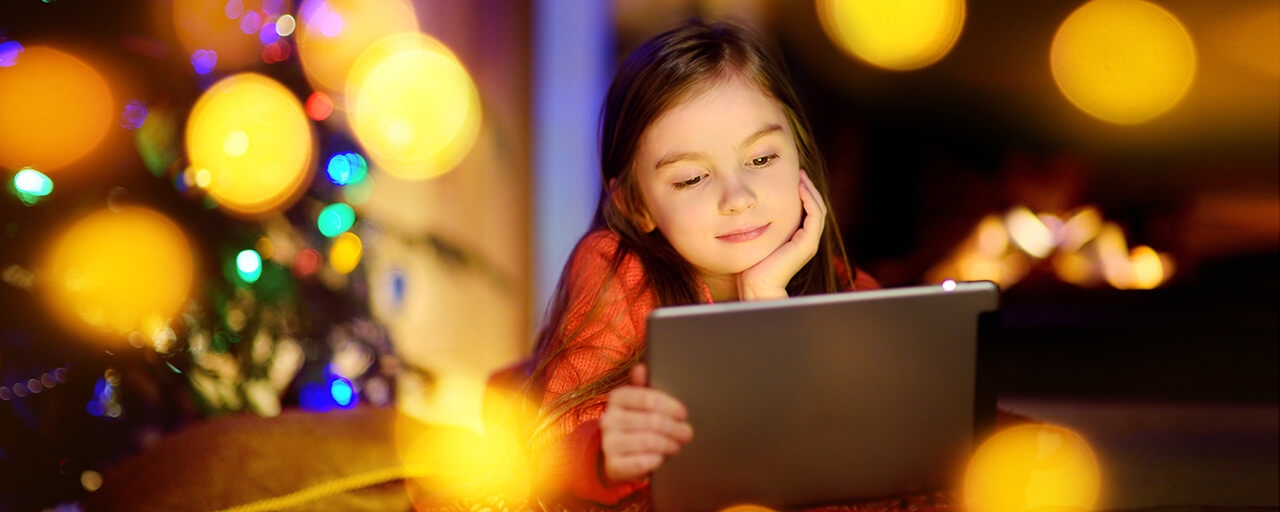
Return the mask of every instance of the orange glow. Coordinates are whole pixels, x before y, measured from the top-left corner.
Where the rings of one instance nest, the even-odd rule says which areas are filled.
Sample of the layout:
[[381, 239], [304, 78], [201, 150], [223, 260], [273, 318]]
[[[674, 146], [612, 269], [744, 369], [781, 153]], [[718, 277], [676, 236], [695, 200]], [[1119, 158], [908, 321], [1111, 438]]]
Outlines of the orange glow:
[[775, 510], [763, 506], [747, 504], [742, 505], [735, 505], [723, 509], [719, 512], [776, 512]]
[[[551, 483], [532, 468], [528, 443], [517, 440], [527, 438], [536, 418], [537, 409], [518, 396], [491, 388], [473, 396], [441, 396], [431, 424], [401, 414], [396, 421], [396, 446], [402, 464], [418, 477], [415, 484], [422, 486], [428, 494], [471, 502], [497, 497], [511, 504], [510, 509], [515, 510], [537, 490], [549, 489]], [[485, 386], [482, 378], [463, 387], [481, 389]], [[483, 396], [483, 410], [474, 399]]]
[[116, 109], [110, 88], [98, 71], [77, 57], [49, 47], [36, 46], [25, 49], [16, 65], [0, 70], [0, 166], [17, 169], [29, 166], [56, 177], [53, 172], [78, 160], [101, 143], [112, 124]]
[[68, 327], [89, 337], [123, 343], [131, 332], [140, 331], [149, 338], [164, 329], [169, 319], [180, 312], [193, 287], [195, 262], [192, 250], [181, 230], [165, 216], [146, 208], [126, 206], [100, 210], [79, 220], [54, 242], [46, 260], [44, 274], [48, 282], [47, 302]]
[[1073, 252], [1059, 252], [1055, 254], [1051, 263], [1058, 278], [1065, 282], [1079, 286], [1091, 286], [1097, 282], [1097, 276], [1100, 271], [1092, 261], [1081, 253], [1072, 251]]
[[1004, 254], [1009, 244], [1009, 237], [1004, 225], [996, 215], [988, 215], [981, 220], [977, 228], [977, 251], [987, 258], [997, 258]]
[[1092, 510], [1100, 494], [1101, 476], [1097, 460], [1090, 446], [1078, 433], [1060, 426], [1044, 424], [1024, 424], [1002, 430], [981, 444], [971, 458], [965, 473], [963, 488], [963, 499], [966, 510], [972, 512], [1028, 512], [1036, 510], [1064, 510], [1085, 511]]
[[1052, 42], [1050, 60], [1053, 77], [1062, 93], [1076, 106], [1094, 117], [1117, 124], [1137, 124], [1145, 122], [1170, 110], [1183, 98], [1190, 87], [1196, 71], [1196, 51], [1188, 32], [1174, 15], [1156, 4], [1140, 0], [1093, 0], [1077, 8], [1060, 26]]
[[[247, 35], [241, 30], [240, 21], [228, 17], [226, 10], [227, 2], [214, 0], [175, 0], [172, 4], [173, 24], [186, 55], [190, 55], [197, 50], [214, 50], [218, 58], [212, 70], [220, 72], [237, 69], [256, 62], [259, 56], [261, 44], [257, 37]], [[258, 11], [261, 7], [261, 0], [243, 0], [244, 12]]]
[[1131, 250], [1130, 256], [1133, 279], [1133, 287], [1139, 289], [1151, 289], [1156, 287], [1166, 280], [1167, 276], [1161, 256], [1153, 249], [1144, 245], [1139, 245]]

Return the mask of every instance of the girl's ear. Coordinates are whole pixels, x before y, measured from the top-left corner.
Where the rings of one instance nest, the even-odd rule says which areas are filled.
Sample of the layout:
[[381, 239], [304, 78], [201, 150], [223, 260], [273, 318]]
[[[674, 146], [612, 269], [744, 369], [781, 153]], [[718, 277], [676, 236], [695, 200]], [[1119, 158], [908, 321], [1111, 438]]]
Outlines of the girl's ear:
[[626, 194], [620, 193], [617, 182], [617, 177], [609, 180], [610, 199], [613, 203], [614, 207], [639, 228], [643, 233], [651, 233], [656, 227], [645, 207], [638, 201], [630, 201]]

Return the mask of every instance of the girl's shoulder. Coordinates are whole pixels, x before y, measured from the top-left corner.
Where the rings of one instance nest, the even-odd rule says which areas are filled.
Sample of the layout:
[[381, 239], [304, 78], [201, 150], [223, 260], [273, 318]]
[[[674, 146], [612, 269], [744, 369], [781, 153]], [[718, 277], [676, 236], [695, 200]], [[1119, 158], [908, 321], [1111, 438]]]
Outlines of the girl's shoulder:
[[571, 258], [570, 272], [572, 276], [590, 281], [616, 280], [624, 289], [631, 290], [644, 287], [646, 282], [644, 268], [638, 256], [630, 253], [620, 254], [620, 237], [615, 233], [606, 229], [600, 229], [591, 232], [584, 236], [575, 249]]

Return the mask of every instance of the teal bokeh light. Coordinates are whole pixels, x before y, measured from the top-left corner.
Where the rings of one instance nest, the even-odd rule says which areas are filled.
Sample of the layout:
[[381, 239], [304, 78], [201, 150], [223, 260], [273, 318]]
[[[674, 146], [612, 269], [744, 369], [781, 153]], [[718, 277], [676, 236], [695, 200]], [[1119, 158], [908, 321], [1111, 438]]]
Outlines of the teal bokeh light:
[[241, 251], [237, 256], [236, 263], [238, 274], [245, 282], [251, 283], [256, 282], [261, 275], [262, 271], [262, 263], [260, 255], [254, 250], [250, 249]]
[[355, 213], [351, 206], [344, 203], [335, 203], [324, 208], [318, 216], [317, 225], [321, 233], [327, 237], [334, 237], [343, 233], [350, 229], [354, 223], [355, 219]]

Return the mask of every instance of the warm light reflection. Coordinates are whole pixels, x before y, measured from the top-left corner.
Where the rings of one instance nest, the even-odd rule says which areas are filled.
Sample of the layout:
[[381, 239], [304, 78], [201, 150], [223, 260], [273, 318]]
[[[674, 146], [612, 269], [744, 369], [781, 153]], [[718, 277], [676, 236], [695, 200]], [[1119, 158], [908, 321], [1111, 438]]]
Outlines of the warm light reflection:
[[[490, 502], [494, 498], [502, 499], [514, 511], [537, 491], [552, 488], [542, 472], [532, 472], [531, 455], [526, 442], [538, 409], [515, 395], [491, 389], [484, 393], [483, 407], [473, 404], [442, 410], [434, 423], [428, 424], [404, 415], [399, 416], [396, 425], [397, 450], [405, 467], [418, 477], [412, 483], [426, 492], [413, 494], [430, 496], [432, 500], [469, 503]], [[421, 507], [431, 508], [430, 503], [417, 503]], [[445, 398], [440, 401], [448, 404], [454, 400]]]
[[98, 71], [80, 59], [67, 53], [46, 46], [33, 46], [24, 50], [16, 65], [0, 69], [0, 167], [19, 168], [30, 166], [50, 174], [78, 160], [100, 144], [112, 126], [116, 108], [110, 88]]
[[450, 171], [467, 155], [478, 134], [481, 116], [478, 93], [468, 73], [448, 48], [426, 35], [411, 33], [386, 37], [368, 48], [352, 66], [346, 89], [346, 98], [351, 128], [372, 160], [389, 173], [404, 179], [428, 179]]
[[[192, 166], [197, 168], [197, 184], [205, 182], [210, 195], [219, 205], [234, 213], [254, 217], [286, 208], [300, 196], [311, 177], [312, 139], [310, 125], [297, 98], [278, 82], [259, 74], [238, 74], [219, 81], [203, 94], [193, 108], [187, 125], [186, 144]], [[207, 171], [207, 180], [200, 176]]]
[[968, 281], [988, 280], [1005, 289], [1019, 282], [1042, 265], [1038, 261], [1048, 260], [1048, 267], [1060, 281], [1084, 287], [1091, 287], [1106, 283], [1113, 287], [1123, 289], [1158, 287], [1169, 280], [1173, 272], [1173, 258], [1144, 245], [1129, 249], [1122, 229], [1113, 222], [1105, 222], [1095, 206], [1084, 206], [1070, 211], [1063, 217], [1050, 213], [1035, 213], [1024, 207], [1015, 207], [1002, 216], [988, 215], [980, 221], [968, 238], [958, 246], [950, 256], [930, 269], [924, 277], [928, 283], [942, 283], [948, 280]]
[[1068, 428], [1045, 424], [1024, 424], [1002, 430], [983, 442], [974, 453], [965, 472], [963, 488], [963, 502], [968, 512], [1029, 512], [1039, 510], [1068, 510], [1084, 512], [1092, 510], [1098, 500], [1101, 484], [1101, 475], [1095, 454], [1083, 437]]
[[179, 313], [193, 286], [195, 262], [191, 247], [182, 231], [164, 215], [142, 207], [122, 206], [97, 211], [77, 221], [54, 242], [46, 258], [44, 270], [49, 305], [69, 327], [90, 337], [122, 343], [130, 332], [139, 331], [149, 335], [162, 329], [168, 319]]
[[404, 0], [363, 1], [359, 0], [305, 0], [298, 10], [295, 38], [304, 72], [314, 87], [331, 94], [343, 93], [350, 68], [359, 55], [374, 42], [389, 35], [419, 30], [413, 4]]
[[1197, 57], [1190, 35], [1174, 15], [1157, 5], [1141, 0], [1092, 0], [1077, 9], [1062, 23], [1054, 37], [1050, 54], [1051, 70], [1059, 89], [1078, 108], [1100, 119], [1117, 124], [1138, 124], [1149, 120], [1169, 110], [1180, 101], [1190, 87], [1195, 73]]
[[901, 0], [890, 2], [875, 0], [817, 0], [817, 13], [827, 35], [843, 51], [876, 66], [893, 70], [912, 70], [930, 65], [944, 57], [956, 42], [964, 25], [966, 8], [964, 0]]

